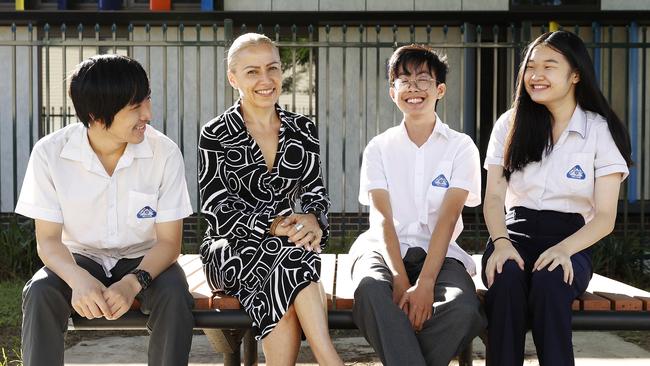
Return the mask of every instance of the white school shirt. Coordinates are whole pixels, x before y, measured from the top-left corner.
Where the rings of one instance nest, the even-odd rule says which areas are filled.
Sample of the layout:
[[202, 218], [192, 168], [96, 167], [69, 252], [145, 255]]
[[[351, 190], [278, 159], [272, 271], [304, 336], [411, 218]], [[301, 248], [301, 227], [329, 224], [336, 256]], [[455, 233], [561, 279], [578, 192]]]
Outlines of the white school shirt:
[[[628, 168], [612, 137], [606, 120], [599, 114], [583, 110], [580, 106], [577, 106], [567, 127], [563, 132], [549, 155], [543, 154], [541, 162], [530, 163], [522, 170], [511, 174], [506, 193], [505, 204], [507, 210], [517, 206], [521, 206], [536, 210], [549, 210], [568, 213], [580, 213], [588, 223], [594, 216], [594, 188], [595, 178], [615, 173], [623, 173], [622, 180], [628, 176]], [[490, 165], [504, 166], [504, 146], [511, 124], [510, 118], [512, 109], [500, 116], [493, 127], [484, 164], [485, 170]]]
[[112, 176], [108, 175], [89, 143], [86, 127], [79, 123], [74, 123], [43, 138], [36, 143], [32, 151], [15, 212], [31, 218], [63, 224], [62, 241], [72, 253], [82, 254], [101, 264], [107, 276], [120, 258], [140, 258], [156, 243], [155, 223], [179, 220], [193, 213], [186, 185], [182, 155], [174, 142], [150, 126], [146, 127], [144, 140], [138, 144], [128, 144]]
[[[465, 205], [472, 207], [479, 205], [481, 201], [480, 192], [481, 186], [480, 161], [478, 149], [470, 137], [449, 128], [438, 117], [433, 132], [425, 143], [419, 148], [409, 139], [404, 122], [397, 126], [390, 128], [370, 141], [364, 152], [361, 170], [359, 202], [369, 206], [369, 191], [375, 189], [383, 189], [388, 191], [393, 215], [394, 224], [400, 244], [401, 257], [412, 247], [420, 247], [427, 251], [432, 234], [438, 219], [443, 198], [448, 188], [455, 187], [469, 192]], [[447, 256], [461, 261], [471, 276], [476, 272], [473, 260], [455, 241], [463, 230], [462, 217], [459, 217], [450, 240]], [[378, 244], [382, 237], [381, 214], [371, 207], [369, 216], [370, 228], [364, 235], [365, 239]]]

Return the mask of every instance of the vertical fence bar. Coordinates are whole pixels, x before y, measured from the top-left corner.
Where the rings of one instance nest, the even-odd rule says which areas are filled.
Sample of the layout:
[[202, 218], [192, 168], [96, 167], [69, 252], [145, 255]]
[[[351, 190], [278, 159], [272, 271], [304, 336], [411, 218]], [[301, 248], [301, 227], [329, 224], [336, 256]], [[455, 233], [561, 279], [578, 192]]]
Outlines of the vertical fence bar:
[[50, 56], [49, 33], [50, 27], [47, 22], [44, 26], [45, 57], [45, 76], [46, 80], [45, 85], [45, 114], [46, 116], [45, 121], [45, 125], [43, 129], [43, 135], [49, 134], [51, 131], [51, 118], [50, 109], [51, 105], [50, 96]]
[[95, 29], [95, 54], [100, 54], [99, 42], [100, 38], [100, 25], [96, 23], [95, 26], [94, 31]]
[[[223, 59], [226, 59], [228, 50], [234, 39], [233, 28], [233, 23], [232, 19], [224, 19], [224, 31], [225, 43]], [[229, 85], [227, 81], [224, 81], [224, 102], [226, 106], [233, 101], [233, 90]], [[227, 74], [227, 65], [224, 65], [223, 71], [225, 76]]]
[[[638, 52], [636, 44], [638, 43], [638, 27], [634, 21], [627, 27], [628, 35], [628, 61], [627, 65], [628, 71], [628, 78], [626, 78], [626, 89], [628, 94], [626, 97], [628, 111], [627, 114], [632, 138], [631, 139], [632, 160], [637, 162], [639, 153], [638, 148], [639, 134], [638, 127], [638, 99], [639, 97], [637, 79], [638, 81]], [[628, 201], [631, 203], [636, 201], [638, 189], [637, 181], [638, 177], [638, 170], [637, 166], [632, 166], [630, 170], [629, 182]]]
[[30, 44], [28, 52], [28, 63], [29, 77], [28, 75], [29, 84], [28, 88], [29, 92], [28, 109], [29, 107], [29, 147], [31, 152], [32, 148], [34, 144], [34, 115], [33, 111], [34, 107], [34, 100], [33, 75], [34, 71], [33, 54], [34, 49], [33, 26], [31, 22], [28, 25], [29, 40]]
[[[358, 88], [359, 92], [358, 94], [359, 112], [358, 121], [359, 135], [358, 166], [360, 168], [362, 162], [363, 150], [365, 143], [365, 138], [364, 107], [364, 88], [362, 87], [363, 83], [364, 61], [363, 52], [364, 54], [363, 43], [364, 28], [361, 24], [358, 29], [359, 31], [359, 71]], [[357, 218], [354, 218], [358, 225], [362, 210], [362, 204], [357, 200]], [[357, 224], [357, 230], [356, 235], [360, 235], [360, 228]]]
[[184, 48], [183, 44], [184, 40], [184, 24], [180, 23], [178, 27], [178, 38], [180, 43], [178, 47], [178, 65], [177, 69], [178, 77], [178, 88], [177, 86], [178, 93], [177, 97], [178, 109], [178, 129], [179, 127], [178, 136], [180, 149], [184, 157], [185, 156], [184, 141], [184, 93]]
[[514, 98], [516, 83], [515, 71], [518, 67], [517, 62], [517, 47], [515, 42], [517, 41], [516, 34], [516, 29], [513, 23], [510, 23], [509, 28], [512, 45], [509, 49], [510, 56], [512, 61], [512, 64], [508, 71], [508, 80], [511, 82], [508, 82], [508, 96], [509, 101], [508, 106], [509, 106]]
[[[447, 109], [448, 102], [447, 102], [449, 98], [443, 98], [442, 101], [444, 109], [443, 110], [443, 115], [442, 119], [447, 123], [448, 123], [447, 117], [448, 111], [448, 107]], [[442, 30], [443, 28], [443, 43], [446, 44], [448, 43], [448, 33], [449, 29], [448, 25], [444, 24]], [[427, 38], [430, 39], [431, 27], [427, 25]], [[443, 50], [444, 54], [447, 54], [448, 50], [449, 49], [445, 48]]]
[[[480, 150], [481, 144], [481, 103], [482, 71], [482, 29], [481, 25], [476, 25], [476, 32], [477, 41], [476, 50], [476, 69], [475, 73], [476, 77], [476, 96], [475, 126], [474, 130], [475, 136], [475, 143]], [[475, 233], [475, 251], [479, 252], [481, 247], [479, 222], [481, 224], [481, 218], [479, 206], [473, 208], [474, 214], [474, 221], [476, 226]]]
[[325, 156], [327, 157], [326, 172], [326, 183], [329, 188], [330, 184], [330, 167], [331, 163], [330, 156], [330, 80], [329, 76], [330, 60], [330, 33], [331, 29], [329, 24], [325, 25], [326, 38], [325, 73], [326, 73], [325, 78], [325, 125], [326, 135], [327, 139]]
[[[628, 101], [630, 100], [630, 90], [629, 86], [630, 80], [630, 25], [625, 25], [625, 39], [627, 44], [624, 49], [625, 53], [625, 106], [623, 114], [623, 119], [627, 125], [628, 130], [633, 140], [635, 131], [631, 131], [630, 114], [630, 106]], [[630, 185], [631, 179], [626, 179], [623, 185], [623, 237], [627, 240], [629, 228], [629, 201], [627, 198], [628, 193], [630, 190]], [[632, 150], [632, 154], [634, 154], [634, 150]]]
[[163, 86], [162, 98], [163, 110], [163, 133], [167, 135], [168, 106], [167, 97], [168, 63], [168, 47], [167, 40], [168, 42], [167, 33], [168, 28], [166, 23], [162, 23], [163, 43], [164, 41], [163, 50], [163, 62], [162, 66]]
[[[147, 74], [150, 78], [151, 72], [151, 56], [150, 54], [151, 46], [147, 46], [146, 49], [146, 61], [145, 65]], [[145, 30], [147, 42], [150, 43], [151, 41], [151, 27], [149, 23], [145, 24]]]
[[465, 91], [465, 67], [466, 47], [465, 28], [465, 24], [460, 24], [460, 35], [461, 41], [463, 45], [461, 49], [460, 62], [460, 68], [459, 66], [460, 74], [460, 86], [461, 90], [459, 94], [460, 96], [460, 106], [459, 111], [460, 131], [465, 131], [464, 109]]
[[67, 106], [66, 90], [67, 80], [66, 76], [67, 72], [66, 63], [67, 65], [67, 48], [65, 44], [66, 42], [66, 34], [67, 28], [65, 22], [61, 26], [61, 38], [62, 44], [61, 48], [62, 56], [62, 63], [61, 67], [62, 75], [61, 103], [61, 127], [65, 127], [68, 123], [66, 114]]
[[344, 46], [342, 48], [343, 55], [342, 56], [342, 85], [341, 87], [342, 93], [342, 149], [341, 153], [342, 159], [342, 175], [341, 180], [342, 188], [342, 201], [344, 221], [342, 227], [342, 235], [345, 239], [347, 230], [345, 225], [347, 220], [345, 218], [347, 213], [346, 186], [346, 165], [347, 161], [346, 157], [347, 137], [346, 139], [347, 127], [347, 87], [346, 83], [347, 63], [347, 47], [345, 47], [347, 40], [346, 38], [347, 34], [347, 25], [343, 24], [341, 28], [342, 32], [342, 42]]
[[[295, 114], [297, 112], [296, 107], [296, 61], [297, 63], [296, 56], [296, 47], [292, 45], [291, 49], [292, 61], [292, 110]], [[297, 27], [294, 23], [291, 27], [291, 39], [293, 44], [295, 44], [297, 40]]]
[[379, 94], [380, 86], [379, 88], [380, 74], [380, 35], [381, 29], [380, 25], [376, 25], [375, 29], [376, 33], [376, 55], [375, 53], [376, 58], [375, 63], [376, 61], [376, 72], [375, 79], [376, 83], [375, 100], [375, 136], [379, 134], [380, 131], [379, 126], [379, 118], [380, 120], [379, 111]]
[[[394, 51], [397, 49], [398, 45], [397, 38], [398, 26], [394, 24], [392, 27], [392, 50]], [[391, 108], [392, 114], [392, 121], [393, 125], [396, 125], [397, 121], [396, 109], [397, 108], [393, 107]]]
[[[643, 66], [641, 70], [641, 146], [646, 146], [646, 92], [648, 84], [647, 65], [648, 42], [647, 37], [647, 29], [644, 25], [642, 29], [643, 39], [643, 47], [641, 51], [641, 63]], [[644, 147], [639, 155], [639, 166], [641, 178], [641, 203], [639, 219], [641, 228], [641, 242], [645, 243], [645, 234], [646, 230], [645, 223], [645, 200], [647, 199], [646, 195], [645, 168], [645, 160], [646, 152]]]
[[[17, 189], [18, 185], [17, 178], [17, 111], [16, 107], [17, 99], [17, 82], [16, 78], [17, 70], [16, 53], [17, 51], [15, 43], [11, 48], [11, 53], [12, 73], [11, 77], [12, 89], [12, 158], [13, 161], [12, 168], [13, 177], [12, 181], [13, 187], [13, 205], [15, 205], [17, 201]], [[16, 43], [17, 37], [17, 27], [15, 23], [12, 23], [11, 27], [12, 37], [12, 41]]]
[[[314, 65], [313, 60], [313, 46], [310, 45], [309, 49], [308, 72], [308, 111], [310, 119], [314, 119], [315, 115], [314, 116], [313, 104], [314, 94], [316, 93], [316, 89], [313, 85], [313, 69]], [[311, 44], [313, 41], [314, 27], [310, 24], [308, 27], [308, 42]], [[318, 124], [321, 121], [317, 121]]]
[[213, 58], [212, 56], [213, 62], [213, 79], [214, 111], [215, 116], [220, 112], [218, 109], [219, 92], [218, 83], [218, 56], [217, 58], [218, 50], [218, 26], [215, 22], [212, 26], [213, 34]]
[[[201, 48], [200, 44], [201, 40], [201, 24], [195, 24], [196, 32], [196, 38], [197, 42], [196, 51], [196, 68], [195, 72], [196, 84], [196, 133], [194, 141], [197, 146], [201, 129], [201, 113], [202, 109], [201, 96]], [[198, 194], [199, 190], [198, 176], [194, 183], [195, 188], [197, 193], [196, 198], [196, 207], [199, 214], [197, 215], [194, 233], [197, 246], [201, 241], [201, 225], [199, 225], [201, 219], [200, 210], [200, 195]], [[195, 151], [195, 159], [198, 168], [199, 154], [198, 147]], [[216, 76], [216, 68], [213, 70]]]
[[111, 38], [113, 42], [113, 46], [112, 51], [113, 54], [117, 54], [117, 46], [115, 42], [117, 41], [117, 26], [114, 22], [111, 27]]

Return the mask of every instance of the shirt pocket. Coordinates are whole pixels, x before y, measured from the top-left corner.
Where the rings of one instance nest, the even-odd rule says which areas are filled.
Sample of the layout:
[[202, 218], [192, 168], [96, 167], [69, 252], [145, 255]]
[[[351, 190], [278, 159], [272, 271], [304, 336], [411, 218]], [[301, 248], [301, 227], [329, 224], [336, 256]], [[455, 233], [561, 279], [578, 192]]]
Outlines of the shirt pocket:
[[[448, 188], [450, 185], [450, 179], [452, 167], [452, 161], [442, 161], [437, 167], [429, 183], [426, 196], [426, 213], [438, 212]], [[428, 219], [423, 223], [428, 223]]]
[[155, 239], [154, 225], [156, 221], [157, 213], [157, 204], [158, 194], [143, 193], [135, 191], [128, 191], [128, 214], [127, 223], [130, 230], [138, 241], [145, 241]]
[[569, 153], [562, 167], [561, 180], [565, 183], [569, 190], [573, 195], [577, 195], [585, 197], [593, 195], [594, 181], [594, 155], [591, 153]]

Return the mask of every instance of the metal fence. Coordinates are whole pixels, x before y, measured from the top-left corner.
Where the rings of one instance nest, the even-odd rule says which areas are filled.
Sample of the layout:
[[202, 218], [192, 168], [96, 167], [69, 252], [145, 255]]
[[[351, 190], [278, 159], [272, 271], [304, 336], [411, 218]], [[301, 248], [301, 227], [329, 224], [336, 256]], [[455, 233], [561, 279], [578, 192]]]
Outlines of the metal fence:
[[[265, 33], [277, 42], [281, 48], [285, 79], [280, 103], [288, 109], [310, 116], [318, 123], [326, 183], [332, 199], [333, 225], [341, 239], [354, 237], [366, 224], [366, 209], [357, 202], [361, 156], [366, 143], [375, 135], [400, 122], [400, 114], [389, 98], [386, 63], [393, 50], [404, 43], [426, 43], [446, 54], [452, 69], [447, 79], [448, 91], [438, 110], [440, 117], [453, 128], [468, 133], [479, 147], [483, 159], [492, 124], [509, 107], [522, 50], [529, 41], [546, 30], [546, 25], [527, 22], [506, 25], [464, 24], [460, 25], [362, 26], [248, 26], [227, 21], [213, 24], [172, 25], [76, 26], [57, 25], [0, 27], [0, 60], [5, 60], [5, 71], [0, 74], [0, 213], [13, 211], [31, 149], [38, 138], [76, 120], [66, 89], [66, 76], [78, 61], [97, 53], [122, 53], [138, 59], [150, 75], [152, 94], [153, 125], [176, 141], [185, 157], [186, 173], [194, 208], [198, 208], [197, 141], [201, 125], [225, 110], [237, 97], [225, 78], [227, 45], [239, 34], [250, 30]], [[634, 165], [621, 195], [620, 223], [624, 232], [639, 231], [644, 236], [647, 227], [645, 202], [650, 196], [649, 142], [650, 99], [648, 95], [650, 62], [648, 55], [647, 26], [631, 22], [626, 25], [588, 24], [564, 26], [582, 37], [591, 51], [601, 87], [619, 115], [627, 124], [632, 136]], [[479, 209], [468, 209], [465, 213], [467, 232], [463, 238], [478, 246], [485, 234]]]

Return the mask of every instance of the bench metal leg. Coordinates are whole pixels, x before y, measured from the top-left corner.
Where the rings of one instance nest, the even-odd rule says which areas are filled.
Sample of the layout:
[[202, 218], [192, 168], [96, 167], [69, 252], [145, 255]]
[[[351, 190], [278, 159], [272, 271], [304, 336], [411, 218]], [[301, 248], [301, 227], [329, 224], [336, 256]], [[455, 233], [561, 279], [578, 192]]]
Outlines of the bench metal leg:
[[241, 364], [240, 352], [238, 350], [237, 352], [231, 353], [223, 353], [224, 357], [224, 366], [240, 366]]
[[245, 334], [243, 340], [244, 366], [257, 366], [258, 360], [257, 342], [254, 337], [253, 333], [251, 329], [248, 329]]
[[241, 363], [241, 354], [240, 350], [241, 346], [241, 341], [244, 334], [244, 331], [237, 329], [203, 329], [203, 331], [207, 337], [212, 347], [215, 351], [224, 355], [224, 366], [239, 366]]
[[459, 366], [472, 366], [473, 364], [473, 346], [471, 341], [466, 347], [458, 356], [458, 360]]

